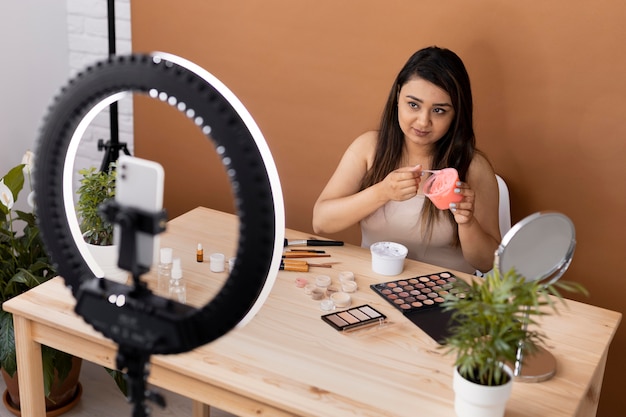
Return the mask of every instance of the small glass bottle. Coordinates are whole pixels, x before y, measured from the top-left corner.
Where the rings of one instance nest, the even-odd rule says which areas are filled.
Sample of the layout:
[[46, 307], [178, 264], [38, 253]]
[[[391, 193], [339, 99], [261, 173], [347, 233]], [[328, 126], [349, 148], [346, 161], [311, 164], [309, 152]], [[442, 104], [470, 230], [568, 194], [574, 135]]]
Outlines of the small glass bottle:
[[202, 263], [204, 258], [203, 257], [203, 248], [201, 243], [198, 243], [197, 248], [196, 257], [196, 261], [200, 263]]
[[180, 258], [174, 258], [171, 273], [171, 277], [169, 283], [169, 296], [176, 301], [185, 304], [186, 302], [186, 287], [184, 282], [182, 278], [182, 273], [181, 262]]
[[157, 290], [158, 294], [164, 296], [167, 294], [169, 282], [171, 277], [173, 250], [174, 249], [165, 247], [160, 249], [160, 258], [159, 263], [157, 269]]

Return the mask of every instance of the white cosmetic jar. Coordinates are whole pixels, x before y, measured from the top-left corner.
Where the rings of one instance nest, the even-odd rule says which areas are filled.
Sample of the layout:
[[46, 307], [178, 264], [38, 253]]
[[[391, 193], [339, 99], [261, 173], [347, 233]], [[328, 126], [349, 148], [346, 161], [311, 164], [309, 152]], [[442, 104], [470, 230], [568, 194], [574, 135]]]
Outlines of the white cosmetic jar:
[[331, 280], [330, 276], [324, 275], [319, 275], [315, 277], [315, 282], [317, 286], [318, 287], [322, 288], [326, 288], [330, 286], [331, 282]]
[[351, 302], [351, 297], [349, 294], [342, 292], [338, 292], [331, 294], [330, 298], [333, 302], [336, 307], [341, 308], [346, 308], [350, 306]]
[[354, 281], [343, 281], [345, 282], [341, 282], [341, 287], [343, 292], [348, 293], [352, 293], [356, 292], [357, 288], [357, 283]]
[[372, 270], [376, 273], [388, 276], [398, 275], [403, 271], [404, 261], [408, 253], [408, 249], [404, 245], [393, 242], [376, 242], [370, 246], [370, 248], [372, 259]]
[[338, 277], [340, 282], [349, 281], [353, 281], [355, 280], [355, 276], [353, 272], [351, 271], [343, 271], [339, 273]]

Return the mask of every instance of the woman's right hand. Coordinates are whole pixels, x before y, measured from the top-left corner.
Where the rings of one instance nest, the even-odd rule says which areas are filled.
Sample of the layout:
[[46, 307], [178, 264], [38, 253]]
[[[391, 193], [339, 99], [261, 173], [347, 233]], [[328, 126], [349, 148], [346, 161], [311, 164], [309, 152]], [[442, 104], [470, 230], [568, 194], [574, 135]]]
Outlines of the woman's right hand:
[[422, 169], [421, 165], [417, 165], [415, 166], [398, 168], [387, 175], [381, 184], [389, 200], [400, 201], [407, 200], [414, 197], [418, 192], [419, 185], [421, 181]]

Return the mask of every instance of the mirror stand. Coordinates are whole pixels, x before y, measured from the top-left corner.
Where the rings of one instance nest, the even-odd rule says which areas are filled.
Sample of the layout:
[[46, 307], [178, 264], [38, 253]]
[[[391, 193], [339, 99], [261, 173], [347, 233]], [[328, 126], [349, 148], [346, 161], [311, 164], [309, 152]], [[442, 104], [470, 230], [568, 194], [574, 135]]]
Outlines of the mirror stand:
[[[556, 374], [556, 357], [542, 346], [537, 346], [537, 350], [531, 353], [526, 352], [524, 343], [520, 342], [517, 349], [515, 363], [509, 365], [513, 371], [514, 380], [520, 382], [540, 382], [548, 380]], [[527, 307], [525, 317], [527, 319], [529, 318], [528, 307]], [[528, 320], [525, 321], [525, 327], [528, 327]]]
[[523, 344], [518, 348], [516, 361], [512, 368], [515, 381], [524, 382], [540, 382], [545, 381], [553, 377], [556, 372], [556, 359], [546, 348], [540, 347], [530, 355], [525, 354]]

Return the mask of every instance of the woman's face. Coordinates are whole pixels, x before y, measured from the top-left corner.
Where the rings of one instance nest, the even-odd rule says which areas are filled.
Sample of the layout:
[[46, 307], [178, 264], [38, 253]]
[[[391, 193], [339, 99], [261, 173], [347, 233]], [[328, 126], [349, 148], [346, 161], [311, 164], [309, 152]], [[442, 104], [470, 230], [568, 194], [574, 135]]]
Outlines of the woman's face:
[[439, 87], [421, 78], [416, 77], [411, 79], [402, 86], [398, 95], [398, 121], [406, 141], [419, 145], [431, 145], [438, 141], [448, 130], [454, 118], [455, 112], [449, 94]]

